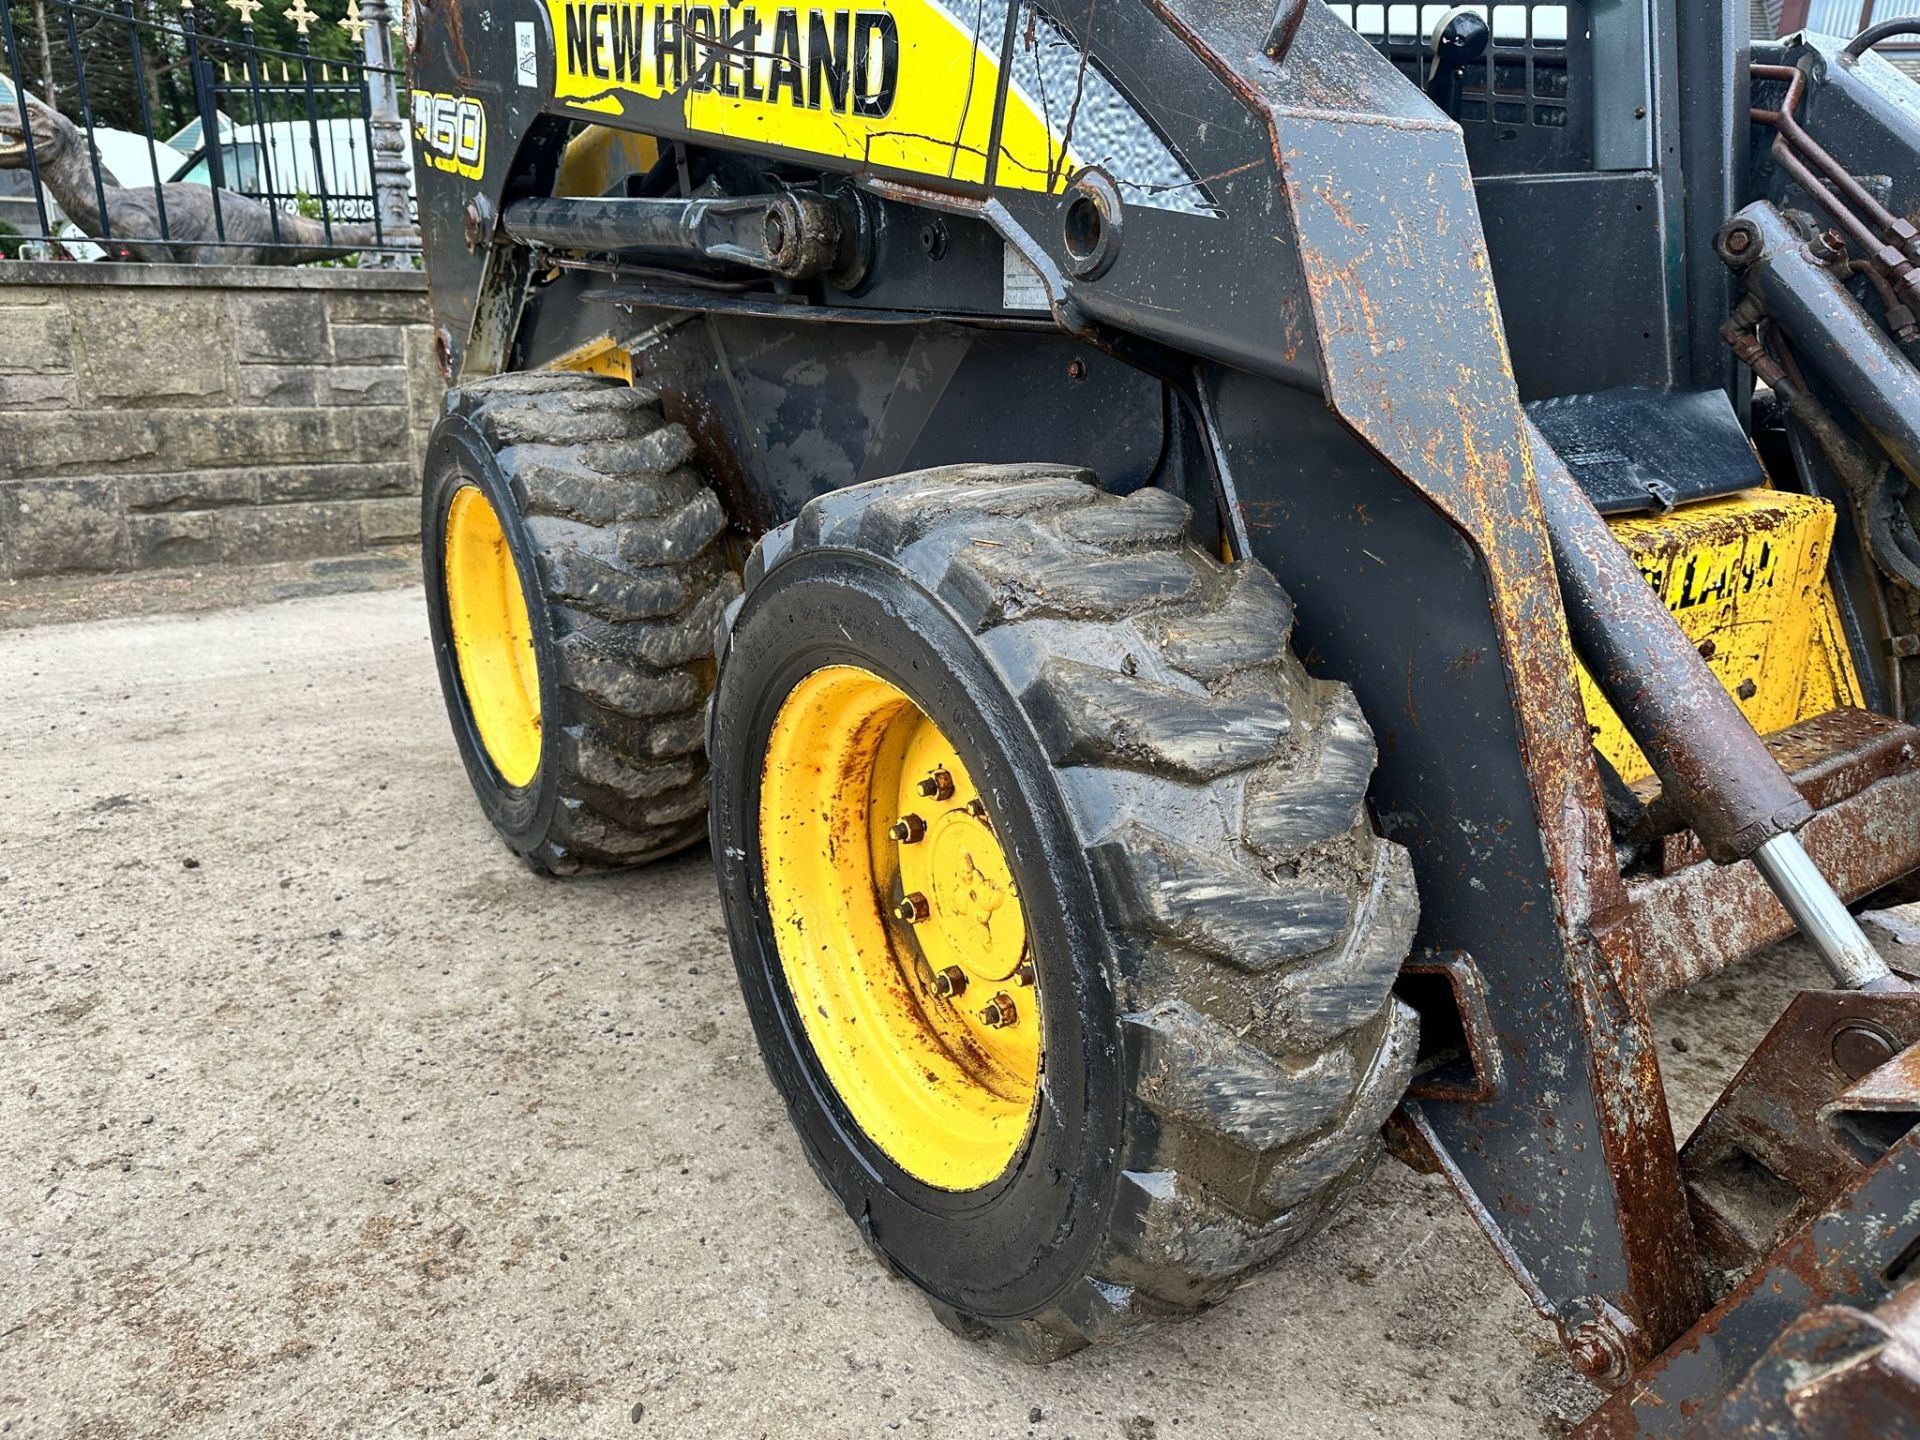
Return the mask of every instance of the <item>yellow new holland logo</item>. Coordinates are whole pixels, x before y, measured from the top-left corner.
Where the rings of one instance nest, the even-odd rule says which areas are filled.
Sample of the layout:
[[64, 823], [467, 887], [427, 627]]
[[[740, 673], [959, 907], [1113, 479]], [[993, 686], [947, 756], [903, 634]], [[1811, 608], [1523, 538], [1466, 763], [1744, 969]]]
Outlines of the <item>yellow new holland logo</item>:
[[640, 89], [642, 93], [667, 93], [685, 86], [690, 93], [874, 119], [890, 115], [897, 93], [900, 63], [900, 32], [894, 15], [885, 10], [780, 9], [764, 15], [751, 6], [738, 8], [631, 3], [620, 0], [564, 0], [562, 74], [569, 78]]
[[[1204, 186], [1153, 130], [1138, 110], [1055, 22], [1023, 0], [1010, 18], [1008, 0], [869, 0], [865, 5], [798, 7], [671, 3], [666, 0], [546, 0], [555, 54], [554, 98], [571, 111], [621, 116], [630, 101], [678, 100], [687, 132], [854, 161], [860, 165], [969, 183], [1024, 190], [1062, 193], [1079, 168], [1095, 164], [1107, 171], [1129, 204], [1201, 215], [1219, 214]], [[995, 108], [1002, 86], [1002, 46], [1013, 35], [997, 153], [993, 151]]]

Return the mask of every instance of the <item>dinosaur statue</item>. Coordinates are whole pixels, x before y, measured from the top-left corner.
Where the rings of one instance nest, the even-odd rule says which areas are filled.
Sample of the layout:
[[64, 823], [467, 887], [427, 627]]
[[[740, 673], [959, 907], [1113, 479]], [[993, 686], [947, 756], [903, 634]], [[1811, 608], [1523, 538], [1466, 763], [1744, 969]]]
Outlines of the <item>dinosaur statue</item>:
[[[378, 243], [372, 225], [334, 223], [329, 236], [321, 221], [285, 212], [230, 190], [221, 189], [217, 224], [213, 189], [204, 185], [168, 182], [162, 186], [166, 220], [164, 240], [154, 186], [122, 187], [103, 171], [98, 191], [86, 138], [74, 122], [30, 96], [26, 100], [34, 157], [41, 180], [73, 223], [120, 258], [156, 263], [292, 265], [347, 256]], [[28, 149], [17, 104], [0, 105], [0, 168], [27, 169]]]

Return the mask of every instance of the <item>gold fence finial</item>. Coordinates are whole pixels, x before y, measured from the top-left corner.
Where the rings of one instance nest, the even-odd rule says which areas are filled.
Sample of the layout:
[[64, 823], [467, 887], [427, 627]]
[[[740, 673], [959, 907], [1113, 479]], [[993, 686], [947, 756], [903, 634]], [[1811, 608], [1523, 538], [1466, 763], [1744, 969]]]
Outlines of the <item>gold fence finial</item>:
[[340, 28], [348, 31], [356, 45], [362, 44], [365, 31], [368, 27], [368, 23], [361, 16], [359, 0], [348, 0], [347, 15], [336, 22]]
[[246, 26], [251, 26], [254, 12], [264, 7], [263, 0], [225, 0], [226, 5], [240, 15], [242, 24]]
[[[307, 6], [306, 0], [294, 0], [286, 12], [287, 18], [294, 23], [299, 34], [303, 37], [307, 35], [310, 24], [320, 17]], [[236, 3], [236, 0], [229, 0], [229, 3]]]

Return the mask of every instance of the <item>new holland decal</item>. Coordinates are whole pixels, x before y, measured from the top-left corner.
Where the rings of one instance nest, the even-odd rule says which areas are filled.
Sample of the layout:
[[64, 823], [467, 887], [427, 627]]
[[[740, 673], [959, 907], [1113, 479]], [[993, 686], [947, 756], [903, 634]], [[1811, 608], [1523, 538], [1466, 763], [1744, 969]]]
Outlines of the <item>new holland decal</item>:
[[877, 119], [891, 114], [897, 90], [900, 39], [894, 16], [884, 10], [779, 9], [763, 16], [752, 7], [730, 8], [569, 0], [565, 8], [563, 73], [663, 94], [685, 87], [693, 93]]
[[[660, 0], [546, 0], [555, 46], [555, 97], [578, 112], [621, 114], [628, 98], [679, 101], [688, 130], [925, 175], [983, 184], [987, 180], [1003, 38], [1008, 32], [1008, 0], [892, 0], [850, 8], [664, 3]], [[1106, 75], [1088, 61], [1055, 22], [1020, 0], [1005, 113], [1000, 130], [994, 183], [1007, 188], [1060, 193], [1082, 166], [1101, 165], [1132, 205], [1217, 216], [1211, 196]]]

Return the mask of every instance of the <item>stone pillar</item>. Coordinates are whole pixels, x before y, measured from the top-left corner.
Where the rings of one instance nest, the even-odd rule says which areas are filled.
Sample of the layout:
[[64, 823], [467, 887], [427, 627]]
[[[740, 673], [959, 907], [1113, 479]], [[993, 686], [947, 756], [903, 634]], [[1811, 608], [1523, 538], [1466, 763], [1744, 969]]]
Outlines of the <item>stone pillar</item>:
[[[409, 162], [405, 123], [398, 109], [388, 0], [363, 0], [359, 11], [366, 24], [362, 39], [371, 109], [372, 154], [371, 165], [376, 207], [383, 237], [391, 240], [417, 234], [409, 212]], [[397, 267], [405, 257], [385, 254], [367, 257], [379, 266]]]

